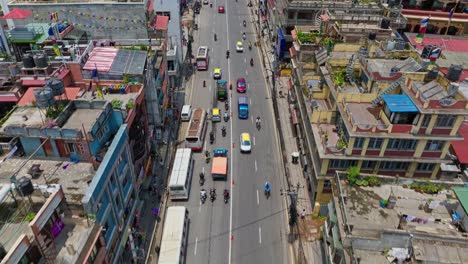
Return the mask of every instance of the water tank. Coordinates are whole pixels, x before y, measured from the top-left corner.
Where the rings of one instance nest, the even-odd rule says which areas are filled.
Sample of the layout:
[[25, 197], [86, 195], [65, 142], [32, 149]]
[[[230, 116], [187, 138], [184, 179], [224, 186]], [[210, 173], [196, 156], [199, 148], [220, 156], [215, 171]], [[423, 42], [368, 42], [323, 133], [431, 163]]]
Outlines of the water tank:
[[20, 192], [23, 196], [27, 196], [31, 195], [34, 191], [34, 188], [31, 179], [29, 179], [29, 178], [24, 176], [17, 180], [17, 181], [16, 185]]
[[368, 39], [371, 40], [375, 40], [376, 38], [376, 33], [374, 32], [370, 32], [368, 36]]
[[12, 64], [8, 66], [9, 71], [11, 76], [13, 76], [13, 77], [17, 75], [19, 72], [18, 66], [16, 64]]
[[435, 80], [437, 77], [439, 72], [439, 68], [437, 67], [432, 68], [429, 72], [427, 72], [426, 76], [426, 80], [429, 81]]
[[421, 58], [425, 58], [425, 59], [429, 58], [430, 54], [434, 47], [431, 45], [425, 45], [423, 49], [421, 54]]
[[364, 56], [366, 56], [368, 53], [368, 51], [366, 47], [362, 46], [361, 48], [360, 46], [359, 53], [362, 54]]
[[22, 59], [22, 61], [25, 69], [26, 68], [33, 68], [35, 67], [35, 63], [32, 55], [30, 54], [25, 54]]
[[390, 76], [393, 76], [400, 71], [400, 68], [395, 66], [393, 67], [392, 67], [390, 72]]
[[455, 82], [459, 81], [460, 77], [462, 73], [463, 69], [462, 65], [453, 65], [453, 64], [449, 67], [447, 75], [447, 79], [453, 82]]
[[65, 92], [65, 88], [62, 80], [54, 79], [50, 80], [49, 80], [47, 84], [48, 87], [51, 88], [52, 92], [54, 96], [58, 96], [64, 94]]
[[385, 50], [390, 51], [394, 50], [396, 42], [393, 40], [389, 40], [391, 41], [388, 41], [387, 45], [387, 49]]
[[50, 88], [46, 86], [45, 87], [33, 90], [36, 101], [37, 106], [40, 107], [49, 107], [53, 105], [55, 101], [54, 100], [54, 96], [51, 88]]
[[41, 54], [37, 55], [33, 55], [35, 56], [33, 58], [37, 68], [44, 68], [48, 66], [47, 57], [47, 55], [45, 54]]
[[404, 41], [400, 41], [396, 43], [395, 48], [397, 50], [404, 50], [406, 46], [406, 43]]
[[389, 29], [390, 25], [390, 20], [386, 19], [382, 19], [381, 24], [381, 28], [384, 29]]

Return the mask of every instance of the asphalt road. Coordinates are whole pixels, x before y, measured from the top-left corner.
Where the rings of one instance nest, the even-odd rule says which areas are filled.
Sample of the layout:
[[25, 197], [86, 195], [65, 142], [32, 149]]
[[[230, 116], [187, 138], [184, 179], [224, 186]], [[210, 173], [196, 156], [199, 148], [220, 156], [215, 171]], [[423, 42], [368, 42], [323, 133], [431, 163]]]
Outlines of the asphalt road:
[[[287, 241], [287, 225], [285, 197], [280, 195], [282, 185], [280, 156], [271, 100], [271, 94], [266, 85], [264, 71], [261, 65], [260, 53], [255, 46], [250, 52], [247, 44], [249, 40], [254, 44], [255, 34], [246, 0], [213, 0], [213, 8], [204, 5], [195, 20], [200, 29], [195, 32], [193, 48], [195, 55], [198, 46], [210, 46], [210, 70], [197, 72], [187, 90], [189, 103], [195, 108], [200, 107], [207, 109], [208, 114], [216, 103], [224, 114], [224, 103], [215, 101], [215, 82], [212, 77], [213, 68], [222, 68], [223, 78], [233, 83], [233, 90], [229, 92], [231, 119], [227, 123], [223, 121], [213, 126], [208, 121], [208, 132], [215, 128], [216, 138], [215, 143], [211, 146], [207, 132], [205, 148], [211, 152], [215, 148], [220, 147], [229, 149], [229, 173], [227, 181], [213, 181], [210, 174], [211, 164], [205, 164], [203, 152], [195, 154], [195, 164], [189, 201], [168, 203], [170, 205], [185, 205], [189, 211], [190, 223], [186, 263], [291, 263], [290, 247]], [[249, 119], [242, 120], [237, 117], [237, 99], [239, 95], [235, 90], [235, 83], [238, 77], [244, 77], [248, 84], [247, 94], [250, 101], [249, 108], [250, 112]], [[200, 171], [205, 171], [205, 189], [216, 188], [218, 197], [213, 203], [207, 200], [205, 204], [200, 203], [200, 193], [199, 176]], [[252, 142], [252, 153], [241, 155], [239, 147], [240, 135], [243, 131], [250, 133]], [[246, 31], [247, 39], [244, 43], [244, 53], [236, 53], [235, 43], [242, 39], [242, 31]], [[263, 193], [263, 186], [267, 180], [272, 186], [272, 193], [268, 200]], [[231, 198], [228, 204], [224, 203], [222, 194], [224, 187], [230, 190]], [[262, 128], [258, 131], [255, 126], [255, 119], [258, 115], [262, 120]], [[218, 14], [217, 9], [218, 5], [225, 5], [226, 14]], [[226, 137], [221, 136], [221, 126], [226, 126], [228, 132]], [[226, 59], [226, 49], [231, 51], [230, 59]], [[254, 60], [254, 67], [249, 66], [251, 56]], [[245, 29], [242, 24], [243, 19], [248, 23]], [[217, 42], [213, 41], [215, 31], [217, 35]], [[207, 87], [203, 88], [203, 80], [206, 80]]]

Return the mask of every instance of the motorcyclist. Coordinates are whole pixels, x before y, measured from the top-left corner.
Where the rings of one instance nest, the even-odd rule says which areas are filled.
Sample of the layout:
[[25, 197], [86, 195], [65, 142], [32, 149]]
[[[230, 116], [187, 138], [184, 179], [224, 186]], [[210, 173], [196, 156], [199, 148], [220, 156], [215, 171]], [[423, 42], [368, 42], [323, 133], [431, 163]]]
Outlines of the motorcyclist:
[[201, 171], [199, 175], [200, 179], [204, 179], [204, 173], [202, 172]]
[[256, 120], [256, 124], [258, 127], [261, 123], [261, 120], [259, 116], [257, 116]]
[[266, 193], [268, 193], [269, 195], [271, 188], [271, 187], [268, 181], [265, 183], [265, 184], [264, 188]]
[[242, 34], [243, 39], [245, 40], [246, 38], [246, 33], [244, 31]]
[[215, 32], [214, 37], [214, 41], [217, 41], [217, 36]]
[[206, 199], [207, 195], [207, 193], [205, 189], [201, 189], [200, 194], [200, 195], [202, 199]]
[[225, 198], [229, 198], [229, 191], [226, 189], [225, 188], [223, 194]]
[[253, 58], [250, 59], [250, 63], [253, 67], [253, 62], [254, 64], [253, 59]]
[[226, 56], [228, 59], [230, 55], [230, 51], [228, 49], [226, 52]]
[[243, 26], [246, 27], [246, 22], [247, 21], [243, 20]]
[[214, 188], [210, 188], [210, 196], [215, 197], [216, 195], [216, 189]]
[[248, 46], [250, 51], [252, 49], [252, 45], [250, 41], [249, 40]]
[[226, 133], [226, 127], [224, 125], [222, 128], [222, 133]]
[[228, 118], [228, 114], [227, 110], [224, 114], [224, 119], [227, 120]]

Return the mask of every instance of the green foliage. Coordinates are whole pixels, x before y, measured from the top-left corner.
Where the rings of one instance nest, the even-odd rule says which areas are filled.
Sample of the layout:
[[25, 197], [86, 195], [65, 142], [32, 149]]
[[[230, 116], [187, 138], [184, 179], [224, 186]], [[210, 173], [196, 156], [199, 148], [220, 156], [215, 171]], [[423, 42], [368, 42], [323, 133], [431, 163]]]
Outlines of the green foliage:
[[369, 176], [365, 177], [365, 179], [368, 183], [369, 186], [380, 186], [380, 182], [377, 176], [373, 175], [374, 176]]
[[37, 215], [34, 213], [28, 213], [25, 217], [25, 221], [31, 222], [35, 217]]
[[337, 145], [336, 143], [338, 149], [343, 149], [347, 147], [347, 146], [346, 142], [342, 139], [340, 138], [337, 143]]
[[123, 80], [122, 81], [127, 84], [131, 81], [131, 77], [127, 74], [123, 75]]
[[361, 186], [367, 186], [370, 184], [365, 180], [356, 180], [355, 183], [356, 185]]
[[47, 118], [52, 119], [56, 119], [60, 114], [64, 110], [65, 106], [60, 104], [57, 108], [53, 107], [51, 107], [47, 108], [46, 115]]
[[129, 101], [126, 105], [126, 109], [132, 109], [134, 106], [134, 102], [133, 101]]
[[112, 107], [115, 109], [120, 109], [122, 105], [122, 104], [121, 100], [115, 99], [113, 99], [111, 103], [112, 103]]
[[409, 185], [410, 188], [416, 190], [420, 191], [424, 193], [431, 194], [435, 194], [444, 189], [444, 187], [439, 185], [437, 185], [431, 182], [427, 181], [426, 183], [413, 183]]
[[300, 30], [297, 30], [296, 33], [299, 40], [301, 44], [315, 44], [316, 36], [314, 34], [310, 33], [305, 33]]
[[335, 86], [340, 86], [344, 84], [345, 82], [345, 78], [346, 70], [344, 67], [343, 69], [339, 69], [334, 72], [334, 80]]
[[350, 184], [352, 185], [357, 184], [358, 179], [360, 174], [360, 169], [358, 167], [354, 166], [353, 167], [349, 167], [346, 171], [347, 175], [347, 179]]

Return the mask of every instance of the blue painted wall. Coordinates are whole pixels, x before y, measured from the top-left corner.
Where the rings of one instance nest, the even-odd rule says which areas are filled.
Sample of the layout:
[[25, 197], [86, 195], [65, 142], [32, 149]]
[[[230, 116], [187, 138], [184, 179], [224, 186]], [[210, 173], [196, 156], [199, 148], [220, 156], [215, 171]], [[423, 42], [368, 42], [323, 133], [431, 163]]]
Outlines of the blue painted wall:
[[[28, 138], [22, 137], [21, 136], [20, 141], [23, 147], [24, 151], [26, 155], [31, 154], [38, 148], [41, 144], [40, 138]], [[36, 156], [46, 156], [44, 149], [40, 148], [36, 154]]]

